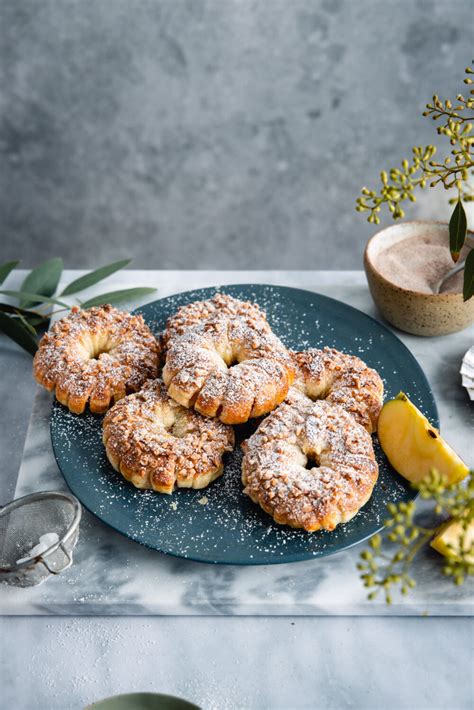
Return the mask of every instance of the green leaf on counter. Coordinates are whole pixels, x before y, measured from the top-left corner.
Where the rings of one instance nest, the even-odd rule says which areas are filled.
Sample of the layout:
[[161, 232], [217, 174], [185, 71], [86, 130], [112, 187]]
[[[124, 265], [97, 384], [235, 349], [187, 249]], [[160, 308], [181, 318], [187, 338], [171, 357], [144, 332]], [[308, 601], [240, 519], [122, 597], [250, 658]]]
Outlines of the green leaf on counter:
[[461, 200], [458, 200], [450, 220], [449, 225], [450, 252], [454, 262], [458, 261], [460, 253], [465, 241], [467, 230], [467, 220], [464, 208]]
[[2, 284], [5, 280], [11, 271], [18, 265], [19, 261], [17, 260], [18, 261], [13, 261], [5, 262], [4, 264], [0, 265], [0, 284]]
[[471, 249], [468, 254], [466, 258], [464, 270], [463, 297], [464, 301], [469, 300], [474, 294], [474, 249]]
[[12, 304], [0, 303], [0, 312], [10, 313], [15, 315], [20, 314], [26, 317], [29, 317], [33, 315], [36, 316], [37, 314], [33, 311], [26, 310]]
[[0, 290], [0, 294], [18, 298], [23, 302], [43, 303], [47, 303], [59, 305], [68, 309], [71, 307], [68, 304], [58, 299], [48, 296], [37, 293], [28, 292], [21, 290], [22, 291], [10, 290]]
[[44, 316], [46, 317], [37, 316], [39, 317], [33, 316], [35, 317], [29, 317], [27, 318], [28, 324], [34, 327], [35, 328], [38, 326], [46, 327], [48, 324], [50, 320], [49, 316]]
[[81, 304], [82, 309], [107, 304], [115, 304], [131, 300], [143, 296], [156, 292], [156, 288], [141, 287], [137, 288], [127, 289], [115, 291], [100, 295], [87, 300]]
[[34, 336], [38, 335], [37, 334], [35, 329], [32, 323], [27, 320], [23, 315], [19, 314], [18, 317], [18, 321], [22, 324], [24, 328]]
[[34, 355], [38, 347], [35, 339], [31, 333], [17, 320], [5, 314], [0, 312], [0, 330], [11, 339], [32, 355]]
[[71, 282], [62, 292], [60, 295], [64, 296], [73, 294], [83, 290], [95, 284], [116, 272], [122, 269], [130, 263], [130, 258], [125, 260], [119, 261], [106, 265], [88, 273]]
[[[41, 264], [37, 267], [31, 270], [23, 282], [21, 289], [24, 293], [37, 294], [44, 296], [52, 296], [55, 292], [60, 279], [63, 268], [63, 263], [61, 258], [54, 258]], [[22, 299], [20, 306], [31, 306], [40, 299], [32, 300], [26, 297]]]

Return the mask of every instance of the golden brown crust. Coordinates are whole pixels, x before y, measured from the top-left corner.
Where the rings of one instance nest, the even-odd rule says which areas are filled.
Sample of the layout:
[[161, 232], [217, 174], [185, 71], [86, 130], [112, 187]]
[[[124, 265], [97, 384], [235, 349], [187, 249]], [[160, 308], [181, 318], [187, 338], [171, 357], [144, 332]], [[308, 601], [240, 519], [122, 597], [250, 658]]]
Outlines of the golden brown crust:
[[218, 421], [206, 418], [183, 407], [170, 398], [162, 381], [157, 379], [146, 383], [140, 392], [127, 396], [110, 409], [103, 420], [103, 440], [108, 458], [115, 469], [138, 488], [149, 488], [162, 493], [172, 493], [175, 487], [203, 488], [223, 473], [222, 457], [225, 452], [232, 450], [234, 443], [233, 429]]
[[378, 476], [378, 470], [370, 435], [342, 408], [324, 401], [314, 402], [293, 388], [288, 399], [263, 420], [256, 432], [242, 444], [245, 453], [242, 466], [242, 478], [245, 493], [278, 523], [304, 529], [310, 532], [321, 529], [332, 530], [339, 524], [349, 521], [370, 498]]
[[300, 352], [292, 353], [297, 369], [297, 375], [294, 386], [312, 399], [323, 399], [334, 404], [338, 404], [351, 414], [370, 433], [376, 431], [378, 419], [383, 402], [383, 383], [379, 375], [374, 369], [370, 368], [358, 357], [345, 354], [337, 350], [326, 347], [322, 350], [313, 348]]
[[271, 330], [262, 311], [254, 304], [243, 302], [226, 295], [219, 294], [208, 301], [189, 304], [181, 309], [169, 320], [165, 337], [167, 345], [166, 360], [163, 372], [163, 379], [171, 396], [183, 406], [190, 407], [209, 417], [218, 417], [223, 423], [234, 424], [241, 423], [269, 412], [285, 398], [294, 378], [295, 366], [287, 350]]
[[56, 398], [73, 412], [79, 414], [83, 412], [88, 404], [93, 413], [103, 413], [114, 403], [130, 392], [138, 391], [145, 381], [158, 375], [159, 345], [141, 316], [132, 315], [107, 305], [86, 310], [73, 307], [69, 315], [55, 323], [42, 339], [35, 355], [33, 367], [36, 380], [47, 389], [55, 392]]

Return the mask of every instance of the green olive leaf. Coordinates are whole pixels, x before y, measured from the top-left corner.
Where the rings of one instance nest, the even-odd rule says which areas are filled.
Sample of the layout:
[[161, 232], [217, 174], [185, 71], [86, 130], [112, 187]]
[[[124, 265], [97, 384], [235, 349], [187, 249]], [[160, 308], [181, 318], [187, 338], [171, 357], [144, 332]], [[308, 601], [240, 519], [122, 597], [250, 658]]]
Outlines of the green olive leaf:
[[464, 301], [469, 300], [474, 294], [474, 249], [471, 249], [468, 254], [466, 258], [464, 270], [463, 297]]
[[34, 316], [36, 317], [28, 317], [27, 320], [28, 324], [34, 327], [35, 328], [38, 326], [46, 327], [51, 319], [48, 316], [44, 317], [38, 316]]
[[465, 241], [467, 230], [467, 220], [464, 208], [461, 200], [458, 200], [451, 217], [449, 224], [449, 230], [450, 250], [453, 261], [457, 263], [460, 253]]
[[21, 322], [5, 314], [0, 312], [0, 330], [11, 339], [32, 355], [34, 355], [37, 349], [37, 342], [33, 336], [21, 323]]
[[33, 324], [25, 318], [22, 314], [18, 314], [18, 321], [20, 321], [24, 328], [27, 330], [34, 336], [37, 334]]
[[69, 309], [70, 307], [67, 303], [55, 298], [37, 293], [27, 292], [22, 290], [18, 291], [5, 289], [6, 290], [0, 290], [0, 294], [3, 294], [11, 297], [15, 297], [19, 299], [23, 302], [44, 303], [54, 304], [59, 305], [65, 308]]
[[73, 294], [83, 290], [95, 284], [116, 272], [122, 269], [130, 263], [131, 259], [126, 259], [109, 264], [92, 271], [84, 275], [73, 281], [64, 289], [60, 295], [64, 296]]
[[141, 287], [139, 288], [134, 288], [115, 291], [93, 297], [80, 304], [83, 309], [106, 304], [114, 304], [128, 301], [138, 297], [150, 294], [156, 291], [156, 288]]
[[[63, 267], [63, 263], [61, 258], [54, 258], [41, 264], [32, 270], [26, 277], [21, 287], [21, 291], [33, 294], [38, 294], [44, 296], [52, 296], [55, 292], [60, 279]], [[21, 301], [20, 305], [24, 307], [34, 305], [39, 299], [34, 300], [25, 297]]]
[[28, 318], [38, 315], [33, 311], [26, 310], [14, 305], [3, 303], [0, 302], [0, 311], [3, 312], [18, 315], [20, 314]]
[[19, 261], [15, 261], [5, 262], [4, 264], [0, 265], [0, 284], [2, 284], [11, 271], [18, 265]]

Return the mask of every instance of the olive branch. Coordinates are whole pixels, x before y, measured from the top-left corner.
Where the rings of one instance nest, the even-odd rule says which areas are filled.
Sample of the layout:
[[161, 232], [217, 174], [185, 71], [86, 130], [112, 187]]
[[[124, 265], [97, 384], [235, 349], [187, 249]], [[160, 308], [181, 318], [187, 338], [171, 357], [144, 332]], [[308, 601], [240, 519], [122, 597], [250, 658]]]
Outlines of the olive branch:
[[[450, 249], [453, 261], [457, 261], [465, 242], [467, 231], [467, 220], [463, 204], [474, 200], [474, 190], [469, 181], [469, 175], [474, 174], [473, 133], [474, 109], [474, 89], [470, 88], [468, 98], [461, 94], [457, 95], [455, 105], [450, 99], [442, 100], [435, 94], [431, 103], [427, 104], [423, 116], [442, 122], [437, 128], [438, 135], [448, 137], [452, 150], [440, 163], [433, 159], [438, 150], [434, 145], [416, 146], [412, 149], [412, 158], [402, 160], [401, 168], [392, 168], [388, 171], [383, 170], [380, 175], [382, 185], [378, 192], [364, 186], [356, 202], [356, 211], [369, 213], [367, 219], [369, 223], [379, 224], [382, 205], [386, 203], [393, 219], [402, 219], [405, 215], [402, 205], [405, 201], [416, 202], [415, 192], [416, 188], [434, 187], [441, 183], [445, 189], [457, 188], [458, 196], [448, 201], [456, 206], [449, 222]], [[464, 283], [463, 294], [464, 300], [468, 300], [474, 293], [474, 250], [471, 249], [467, 256], [464, 271]], [[474, 83], [470, 76], [474, 71], [471, 67], [466, 67], [464, 83], [469, 86]]]
[[[53, 258], [39, 265], [28, 273], [19, 290], [0, 289], [0, 294], [15, 300], [18, 304], [0, 303], [0, 330], [33, 356], [38, 347], [37, 336], [46, 329], [52, 316], [69, 309], [71, 305], [60, 299], [79, 293], [125, 267], [130, 263], [129, 259], [114, 262], [89, 272], [71, 282], [56, 296], [56, 292], [63, 269], [63, 263], [61, 258]], [[81, 301], [76, 298], [77, 304], [84, 308], [105, 304], [117, 304], [155, 292], [154, 288], [140, 287], [113, 291]], [[0, 286], [17, 265], [19, 261], [10, 261], [0, 265]], [[53, 310], [54, 306], [60, 307]]]
[[[474, 522], [474, 470], [471, 470], [466, 485], [456, 484], [447, 485], [447, 479], [433, 469], [430, 475], [416, 485], [422, 499], [434, 501], [434, 513], [445, 518], [442, 522], [432, 527], [427, 527], [416, 522], [416, 501], [387, 505], [389, 516], [384, 522], [387, 533], [374, 535], [369, 542], [369, 548], [361, 552], [357, 568], [364, 586], [369, 589], [368, 599], [373, 601], [380, 593], [384, 593], [386, 603], [391, 604], [393, 600], [392, 591], [398, 588], [402, 595], [406, 595], [417, 584], [409, 572], [417, 555], [446, 525], [446, 517], [459, 524], [460, 531], [455, 545], [446, 543], [447, 553], [442, 571], [445, 575], [450, 576], [457, 585], [462, 584], [467, 576], [474, 575], [474, 542], [468, 543], [468, 529]], [[386, 548], [385, 542], [389, 543], [390, 553]]]

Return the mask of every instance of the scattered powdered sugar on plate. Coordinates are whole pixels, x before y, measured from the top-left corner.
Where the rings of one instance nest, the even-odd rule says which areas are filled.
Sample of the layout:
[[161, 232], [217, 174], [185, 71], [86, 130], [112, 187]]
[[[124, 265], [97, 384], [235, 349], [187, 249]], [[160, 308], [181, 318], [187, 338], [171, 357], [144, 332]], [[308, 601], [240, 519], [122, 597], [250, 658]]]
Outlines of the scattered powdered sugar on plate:
[[[69, 486], [85, 506], [102, 520], [129, 537], [155, 549], [184, 558], [217, 563], [258, 564], [293, 561], [322, 556], [344, 549], [368, 537], [381, 528], [386, 514], [386, 503], [412, 499], [413, 491], [389, 466], [374, 436], [374, 445], [380, 473], [372, 498], [351, 521], [332, 532], [309, 533], [278, 525], [242, 492], [241, 473], [242, 452], [238, 443], [251, 435], [258, 424], [257, 419], [236, 428], [237, 447], [224, 458], [224, 475], [204, 490], [179, 489], [170, 496], [136, 489], [113, 470], [106, 457], [101, 438], [102, 417], [88, 413], [77, 417], [55, 402], [51, 424], [53, 446], [58, 463]], [[233, 286], [221, 289], [243, 300], [255, 300], [267, 313], [269, 323], [287, 347], [299, 350], [327, 345], [360, 356], [383, 377], [387, 397], [395, 396], [401, 388], [437, 426], [436, 408], [428, 385], [417, 363], [400, 341], [387, 330], [365, 315], [331, 299], [300, 290], [274, 286]], [[180, 294], [146, 305], [139, 310], [156, 335], [163, 330], [167, 319], [179, 306], [194, 300], [208, 298], [215, 293], [215, 289], [203, 289], [198, 291]]]

